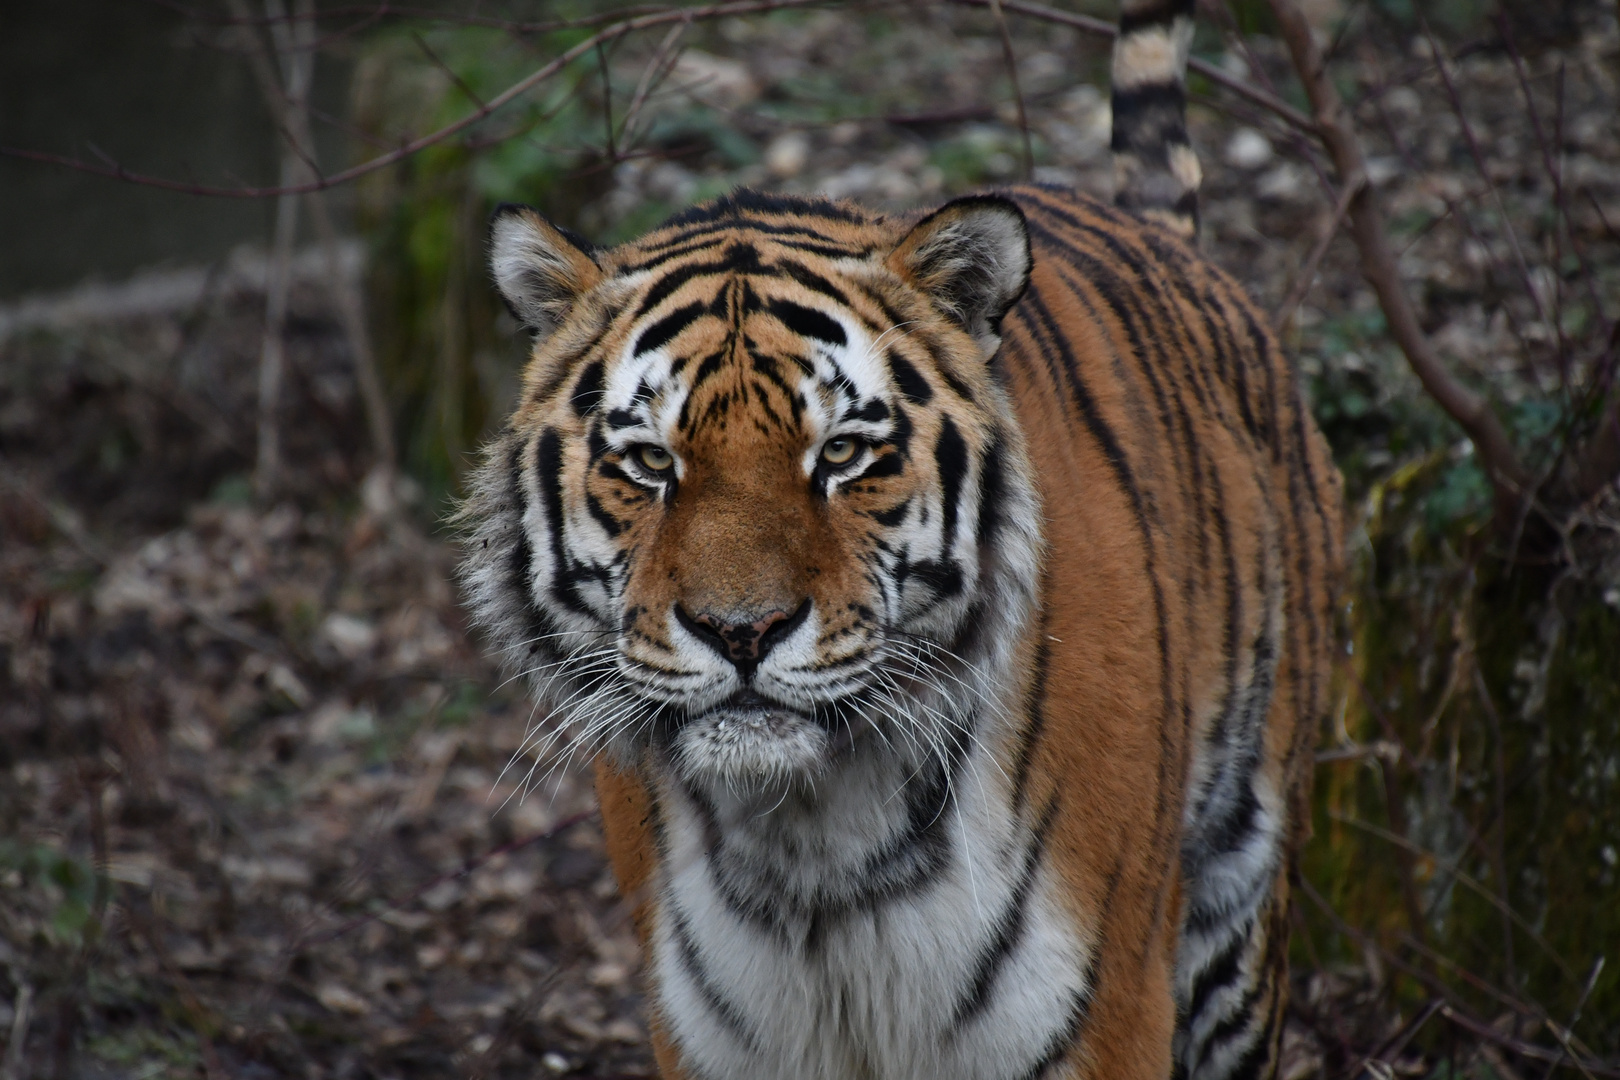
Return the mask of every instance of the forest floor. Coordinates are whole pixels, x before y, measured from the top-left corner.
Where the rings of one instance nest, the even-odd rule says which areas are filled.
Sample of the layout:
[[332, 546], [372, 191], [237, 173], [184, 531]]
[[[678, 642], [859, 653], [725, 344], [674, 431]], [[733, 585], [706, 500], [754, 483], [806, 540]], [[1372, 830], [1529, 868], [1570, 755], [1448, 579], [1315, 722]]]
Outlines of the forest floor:
[[[456, 600], [453, 541], [410, 484], [366, 477], [363, 426], [343, 335], [316, 282], [295, 289], [289, 335], [285, 486], [272, 502], [255, 502], [250, 480], [262, 295], [224, 272], [185, 309], [108, 320], [74, 319], [0, 339], [0, 1000], [1, 1076], [21, 1078], [650, 1076], [637, 947], [602, 851], [588, 772], [578, 761], [524, 757], [533, 709], [484, 657]], [[1385, 71], [1370, 52], [1352, 70], [1386, 90], [1359, 110], [1430, 328], [1462, 369], [1503, 386], [1504, 341], [1532, 323], [1501, 267], [1510, 243], [1499, 224], [1469, 234], [1450, 210], [1480, 185], [1436, 82], [1398, 55]], [[1206, 150], [1205, 247], [1275, 309], [1332, 213], [1307, 158], [1265, 121], [1199, 109], [1194, 136]], [[955, 186], [938, 147], [961, 144], [984, 180], [1010, 179], [1020, 147], [1010, 117], [836, 125], [763, 136], [763, 183], [915, 204]], [[1570, 213], [1574, 236], [1612, 254], [1620, 221], [1620, 139], [1614, 122], [1620, 41], [1612, 19], [1530, 61], [1538, 89], [1565, 65], [1564, 169], [1590, 196]], [[1389, 1046], [1402, 1021], [1378, 994], [1376, 960], [1364, 967], [1300, 972], [1287, 1042], [1286, 1078], [1345, 1075], [1365, 1055], [1387, 1051], [1389, 1075], [1442, 1075], [1439, 1062]], [[1288, 332], [1341, 410], [1351, 389], [1370, 397], [1356, 417], [1415, 391], [1386, 346], [1370, 349], [1344, 330], [1371, 310], [1348, 243], [1333, 245]], [[1067, 84], [1054, 46], [1029, 45], [1023, 59], [1048, 178], [1107, 192], [1106, 98]], [[1510, 57], [1481, 48], [1459, 62], [1493, 175], [1515, 220], [1550, 199]], [[679, 198], [691, 171], [645, 158], [619, 173], [597, 212], [604, 229], [650, 198]], [[1341, 458], [1357, 487], [1402, 458], [1385, 429], [1356, 432], [1339, 425]], [[1455, 1075], [1513, 1077], [1512, 1053], [1488, 1041], [1453, 1043]], [[1000, 55], [990, 51], [954, 73], [938, 109], [975, 105]], [[832, 23], [820, 39], [781, 44], [797, 58], [840, 46]], [[1615, 294], [1618, 258], [1595, 284]]]

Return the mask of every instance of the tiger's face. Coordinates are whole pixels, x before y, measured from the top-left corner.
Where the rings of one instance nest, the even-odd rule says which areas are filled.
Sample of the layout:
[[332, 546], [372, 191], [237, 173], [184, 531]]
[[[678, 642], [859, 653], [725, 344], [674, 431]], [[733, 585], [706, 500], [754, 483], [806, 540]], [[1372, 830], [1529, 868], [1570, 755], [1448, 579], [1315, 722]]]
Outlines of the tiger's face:
[[1034, 493], [1010, 408], [988, 370], [1001, 316], [1024, 288], [1030, 262], [1021, 214], [1007, 201], [987, 197], [951, 204], [909, 230], [834, 204], [742, 194], [683, 215], [641, 241], [610, 251], [588, 248], [521, 207], [497, 214], [492, 251], [497, 282], [516, 313], [539, 334], [519, 408], [476, 480], [466, 516], [477, 523], [464, 574], [477, 613], [554, 714], [585, 745], [629, 753], [648, 747], [690, 781], [734, 788], [815, 775], [832, 759], [874, 743], [921, 762], [962, 737], [964, 697], [990, 694], [1031, 601], [1039, 536]]

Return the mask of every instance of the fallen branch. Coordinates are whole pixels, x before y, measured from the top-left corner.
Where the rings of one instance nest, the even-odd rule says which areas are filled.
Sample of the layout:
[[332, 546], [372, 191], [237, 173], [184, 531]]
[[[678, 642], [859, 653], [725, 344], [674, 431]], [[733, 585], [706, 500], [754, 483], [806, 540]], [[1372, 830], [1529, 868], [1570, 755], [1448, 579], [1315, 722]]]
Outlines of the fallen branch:
[[[1385, 961], [1426, 986], [1445, 1001], [1438, 1013], [1468, 1033], [1522, 1056], [1551, 1064], [1557, 1060], [1558, 1052], [1503, 1034], [1465, 1011], [1456, 1001], [1450, 989], [1431, 975], [1412, 966], [1369, 934], [1350, 925], [1306, 878], [1299, 881], [1299, 891], [1324, 914], [1337, 931], [1363, 947], [1376, 953]], [[1620, 1078], [1620, 1068], [1573, 1055], [1564, 1047], [1565, 1067], [1579, 1069], [1590, 1077]], [[1516, 1001], [1481, 982], [1477, 988], [1485, 990], [1519, 1014], [1550, 1024], [1545, 1014]]]
[[1549, 1072], [1558, 1067], [1574, 1068], [1588, 1077], [1620, 1078], [1620, 1068], [1613, 1068], [1567, 1055], [1567, 1051], [1557, 1053], [1505, 1034], [1449, 1005], [1444, 1005], [1439, 1012], [1445, 1019], [1478, 1038], [1504, 1048], [1519, 1056], [1549, 1063]]

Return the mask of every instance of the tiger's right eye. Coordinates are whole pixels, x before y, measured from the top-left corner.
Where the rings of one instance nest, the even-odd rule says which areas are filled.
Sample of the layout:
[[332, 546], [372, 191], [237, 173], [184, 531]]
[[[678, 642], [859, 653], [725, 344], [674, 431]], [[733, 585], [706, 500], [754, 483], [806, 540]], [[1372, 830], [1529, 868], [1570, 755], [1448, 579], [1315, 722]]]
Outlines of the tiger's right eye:
[[638, 452], [639, 460], [645, 467], [654, 472], [663, 472], [671, 468], [674, 462], [673, 455], [667, 450], [661, 447], [650, 445], [643, 445]]

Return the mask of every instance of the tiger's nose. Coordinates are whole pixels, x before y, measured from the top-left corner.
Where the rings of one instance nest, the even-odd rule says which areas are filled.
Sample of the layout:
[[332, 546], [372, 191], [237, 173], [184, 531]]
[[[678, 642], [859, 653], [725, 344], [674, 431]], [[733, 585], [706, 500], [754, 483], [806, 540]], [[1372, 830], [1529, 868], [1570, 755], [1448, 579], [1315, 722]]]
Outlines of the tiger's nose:
[[792, 633], [808, 614], [810, 603], [807, 598], [794, 613], [773, 610], [749, 621], [729, 621], [723, 617], [708, 613], [690, 614], [680, 603], [675, 606], [676, 617], [682, 626], [735, 665], [745, 677], [751, 673], [773, 648]]

